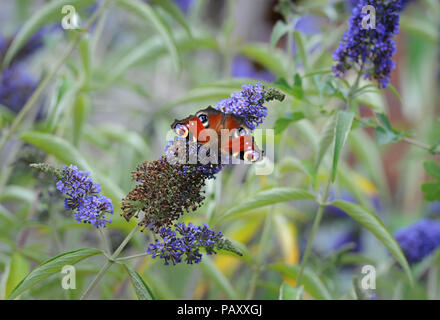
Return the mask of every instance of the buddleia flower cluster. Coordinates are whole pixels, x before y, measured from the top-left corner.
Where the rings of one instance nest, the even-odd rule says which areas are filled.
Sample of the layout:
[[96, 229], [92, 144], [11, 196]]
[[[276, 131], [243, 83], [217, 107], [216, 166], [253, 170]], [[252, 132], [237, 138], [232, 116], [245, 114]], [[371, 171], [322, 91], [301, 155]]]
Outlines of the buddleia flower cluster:
[[261, 83], [257, 83], [256, 85], [243, 85], [241, 91], [233, 93], [231, 97], [220, 101], [215, 107], [215, 108], [224, 112], [236, 115], [244, 118], [246, 125], [252, 130], [262, 123], [267, 115], [267, 108], [263, 105], [266, 100], [265, 95], [266, 91]]
[[[149, 229], [161, 238], [148, 246], [148, 253], [155, 257], [164, 258], [165, 264], [182, 262], [182, 256], [188, 264], [199, 263], [201, 256], [199, 248], [203, 248], [208, 254], [213, 253], [214, 248], [221, 248], [238, 253], [229, 241], [223, 238], [222, 233], [215, 233], [206, 226], [187, 226], [175, 223], [185, 212], [194, 211], [201, 206], [204, 199], [204, 188], [206, 179], [213, 179], [218, 172], [224, 167], [224, 163], [212, 163], [199, 156], [205, 151], [203, 145], [177, 136], [167, 144], [164, 155], [158, 160], [142, 163], [132, 173], [132, 178], [137, 184], [122, 201], [122, 215], [128, 222], [131, 218], [143, 216], [139, 222], [143, 229]], [[220, 101], [215, 108], [226, 113], [230, 113], [244, 118], [248, 126], [252, 129], [262, 123], [267, 114], [267, 109], [262, 103], [275, 99], [282, 100], [285, 96], [275, 90], [265, 90], [261, 84], [243, 86], [241, 91], [232, 94], [230, 98]], [[183, 155], [183, 159], [178, 158]]]
[[222, 233], [211, 230], [208, 225], [204, 224], [201, 226], [193, 226], [192, 222], [187, 225], [184, 223], [175, 223], [174, 229], [162, 227], [158, 233], [162, 240], [157, 240], [148, 246], [147, 253], [152, 255], [152, 258], [159, 257], [164, 260], [164, 264], [167, 265], [171, 262], [173, 265], [182, 262], [182, 256], [188, 264], [199, 263], [202, 258], [201, 249], [204, 249], [209, 256], [216, 253], [215, 249], [227, 248], [236, 252], [229, 241], [224, 239]]
[[144, 217], [139, 223], [142, 227], [147, 228], [154, 232], [158, 232], [161, 227], [171, 225], [173, 221], [178, 219], [184, 212], [197, 209], [201, 204], [204, 198], [202, 189], [205, 183], [205, 175], [194, 166], [187, 167], [185, 171], [185, 165], [175, 164], [170, 164], [165, 156], [158, 160], [144, 163], [137, 166], [136, 171], [132, 171], [132, 179], [138, 183], [122, 201], [122, 215], [128, 222], [133, 216], [138, 217], [140, 212], [146, 213]]
[[[395, 64], [392, 57], [396, 50], [395, 42], [391, 39], [399, 32], [399, 13], [402, 8], [402, 4], [401, 0], [359, 0], [353, 8], [349, 23], [349, 28], [340, 41], [339, 46], [333, 54], [333, 59], [337, 62], [333, 67], [334, 74], [339, 77], [343, 76], [348, 70], [354, 68], [361, 71], [365, 79], [376, 79], [380, 88], [385, 88], [388, 84], [391, 70], [395, 69]], [[375, 29], [369, 28], [363, 28], [362, 21], [368, 13], [362, 13], [362, 8], [368, 5], [374, 6], [376, 12]]]
[[73, 211], [77, 223], [87, 223], [92, 224], [95, 228], [103, 227], [112, 222], [111, 220], [106, 218], [106, 214], [113, 214], [113, 205], [111, 200], [107, 197], [100, 195], [101, 190], [100, 185], [92, 181], [89, 172], [81, 171], [75, 166], [71, 165], [69, 166], [65, 166], [59, 174], [59, 180], [56, 185], [57, 190], [66, 196], [64, 203], [65, 209]]
[[410, 264], [416, 263], [422, 260], [430, 254], [440, 246], [440, 222], [430, 219], [423, 219], [407, 227], [399, 230], [395, 233], [395, 239], [399, 244], [407, 259]]

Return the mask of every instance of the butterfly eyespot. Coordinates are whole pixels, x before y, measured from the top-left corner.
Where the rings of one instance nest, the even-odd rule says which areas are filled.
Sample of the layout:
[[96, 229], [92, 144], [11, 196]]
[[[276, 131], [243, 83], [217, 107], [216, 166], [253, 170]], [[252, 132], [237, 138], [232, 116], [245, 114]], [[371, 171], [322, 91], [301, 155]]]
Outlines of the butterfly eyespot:
[[241, 127], [240, 127], [235, 130], [234, 131], [232, 135], [233, 138], [235, 138], [246, 135], [247, 134], [248, 134], [247, 130], [245, 128]]
[[174, 130], [175, 130], [176, 134], [181, 137], [186, 138], [188, 136], [189, 132], [188, 128], [185, 125], [181, 124], [177, 124]]
[[205, 114], [201, 114], [197, 115], [198, 118], [202, 123], [205, 128], [208, 128], [209, 126], [209, 119], [207, 115]]
[[259, 160], [260, 154], [256, 151], [254, 150], [250, 150], [252, 151], [246, 151], [243, 156], [243, 158], [245, 161], [254, 162]]

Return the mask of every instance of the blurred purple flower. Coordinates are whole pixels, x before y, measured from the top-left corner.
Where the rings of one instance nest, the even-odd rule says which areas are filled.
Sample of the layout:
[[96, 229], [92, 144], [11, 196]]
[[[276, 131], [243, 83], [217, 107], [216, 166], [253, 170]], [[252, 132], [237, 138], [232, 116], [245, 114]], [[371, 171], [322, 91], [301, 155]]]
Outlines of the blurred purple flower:
[[186, 14], [190, 11], [194, 4], [194, 0], [174, 0], [174, 1], [182, 11]]
[[19, 62], [25, 60], [34, 54], [40, 49], [44, 46], [44, 36], [54, 27], [50, 26], [43, 26], [43, 27], [39, 29], [36, 33], [34, 33], [19, 51], [18, 51], [13, 60], [12, 63]]
[[[331, 201], [339, 199], [342, 200], [353, 203], [357, 203], [357, 201], [352, 195], [352, 194], [344, 190], [340, 196], [339, 197], [332, 191], [330, 191], [328, 197], [327, 201]], [[347, 216], [346, 212], [339, 208], [335, 206], [330, 205], [325, 207], [324, 212], [325, 215], [328, 215], [336, 218], [347, 217]]]
[[434, 201], [429, 204], [428, 209], [429, 213], [433, 213], [437, 215], [440, 215], [440, 201]]
[[395, 237], [410, 264], [416, 263], [422, 260], [440, 246], [440, 224], [438, 221], [429, 219], [423, 219], [405, 228], [400, 229], [395, 233]]
[[334, 241], [333, 248], [335, 250], [337, 250], [348, 244], [354, 244], [354, 248], [349, 251], [351, 252], [358, 252], [362, 251], [363, 247], [361, 241], [360, 233], [359, 230], [353, 230], [355, 231], [350, 231], [342, 234]]
[[33, 76], [29, 74], [23, 64], [15, 64], [4, 70], [0, 77], [0, 103], [8, 108], [12, 111], [18, 113], [36, 88], [38, 82]]
[[255, 63], [243, 56], [239, 55], [233, 59], [232, 65], [232, 69], [231, 73], [233, 77], [253, 78], [261, 80], [268, 82], [272, 82], [276, 80], [276, 76], [267, 70], [258, 67]]
[[[173, 265], [182, 262], [181, 256], [185, 256], [185, 260], [188, 264], [199, 263], [202, 259], [202, 254], [200, 253], [200, 249], [204, 248], [208, 255], [214, 254], [216, 253], [215, 248], [221, 246], [224, 241], [222, 233], [211, 230], [208, 225], [204, 224], [202, 226], [194, 226], [190, 222], [187, 227], [184, 223], [178, 223], [174, 225], [175, 231], [170, 228], [161, 228], [158, 233], [163, 241], [156, 240], [155, 242], [151, 243], [147, 249], [147, 253], [152, 255], [153, 258], [159, 257], [164, 260], [164, 264], [168, 265], [171, 260]], [[177, 236], [175, 230], [179, 233], [180, 237]]]
[[319, 17], [314, 15], [306, 15], [299, 18], [295, 25], [295, 30], [307, 35], [312, 35], [317, 34], [321, 32], [320, 25], [323, 19]]

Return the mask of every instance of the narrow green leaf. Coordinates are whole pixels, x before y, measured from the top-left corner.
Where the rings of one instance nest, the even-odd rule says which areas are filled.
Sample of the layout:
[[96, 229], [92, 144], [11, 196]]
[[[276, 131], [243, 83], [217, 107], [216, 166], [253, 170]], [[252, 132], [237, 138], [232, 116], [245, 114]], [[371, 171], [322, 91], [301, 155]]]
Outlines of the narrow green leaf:
[[34, 145], [48, 153], [54, 155], [58, 159], [63, 162], [67, 165], [73, 164], [79, 167], [84, 170], [91, 171], [91, 168], [87, 162], [82, 156], [76, 148], [64, 139], [48, 134], [34, 131], [30, 131], [21, 135], [20, 137], [22, 140]]
[[209, 278], [219, 286], [226, 294], [229, 298], [235, 300], [239, 298], [237, 293], [228, 279], [217, 267], [213, 261], [209, 257], [205, 256], [199, 264], [199, 266], [206, 275]]
[[287, 58], [281, 50], [273, 49], [275, 50], [270, 49], [266, 43], [251, 43], [245, 45], [240, 48], [239, 53], [245, 56], [258, 63], [265, 68], [272, 72], [276, 75], [280, 77], [285, 77], [286, 75]]
[[428, 175], [438, 180], [440, 180], [440, 166], [437, 162], [433, 161], [426, 161], [428, 162], [424, 162], [424, 168]]
[[151, 289], [150, 288], [139, 273], [127, 264], [123, 264], [123, 265], [127, 272], [134, 289], [139, 300], [155, 300], [154, 296]]
[[[320, 278], [312, 270], [305, 268], [302, 279], [302, 283], [306, 292], [316, 299], [321, 300], [331, 300], [332, 298], [330, 293]], [[299, 265], [277, 264], [273, 264], [267, 268], [277, 271], [283, 275], [291, 278], [296, 280], [299, 270]]]
[[84, 72], [86, 79], [86, 83], [88, 83], [91, 71], [91, 53], [90, 42], [90, 38], [88, 35], [84, 35], [80, 40], [78, 47], [79, 53], [80, 53], [81, 61]]
[[26, 276], [29, 271], [29, 263], [21, 254], [17, 253], [13, 253], [4, 273], [3, 272], [1, 285], [2, 293], [2, 297], [5, 298], [9, 296], [12, 291], [22, 279]]
[[75, 102], [76, 97], [79, 92], [82, 85], [82, 81], [79, 81], [66, 88], [62, 84], [59, 89], [67, 91], [63, 92], [60, 91], [61, 96], [59, 101], [50, 111], [48, 115], [48, 128], [51, 133], [59, 122], [61, 115], [72, 107]]
[[278, 20], [272, 30], [270, 41], [270, 45], [272, 49], [275, 48], [275, 47], [277, 43], [280, 39], [288, 30], [289, 26], [285, 24], [282, 20]]
[[95, 255], [104, 253], [101, 250], [88, 248], [83, 248], [85, 249], [81, 249], [63, 253], [48, 260], [34, 269], [16, 286], [8, 297], [8, 299], [13, 299], [25, 291], [29, 289], [39, 282], [45, 279], [50, 276], [61, 272], [62, 268], [66, 265], [73, 265], [85, 259]]
[[49, 134], [33, 131], [29, 131], [20, 136], [21, 139], [29, 143], [34, 145], [47, 153], [55, 156], [59, 160], [68, 165], [73, 164], [77, 166], [82, 170], [90, 171], [94, 179], [99, 183], [100, 183], [104, 194], [111, 198], [115, 209], [115, 215], [119, 212], [120, 208], [119, 204], [124, 194], [122, 190], [112, 181], [106, 176], [98, 173], [98, 171], [92, 169], [86, 160], [72, 144], [61, 138]]
[[431, 201], [440, 201], [440, 182], [436, 181], [437, 182], [427, 182], [422, 184], [421, 187], [422, 191], [424, 192], [424, 196], [426, 200]]
[[13, 201], [20, 201], [31, 202], [35, 199], [35, 195], [33, 190], [21, 186], [13, 185], [9, 185], [5, 187], [0, 195], [0, 203], [2, 202]]
[[277, 119], [274, 125], [274, 128], [275, 134], [279, 134], [283, 132], [289, 125], [290, 124], [305, 118], [305, 116], [303, 112], [295, 112], [287, 114], [285, 116]]
[[407, 261], [400, 247], [393, 236], [378, 217], [372, 212], [359, 205], [341, 200], [336, 200], [330, 204], [341, 209], [369, 231], [380, 241], [387, 247], [405, 271], [410, 281], [413, 282], [411, 271]]
[[351, 129], [352, 124], [354, 117], [354, 113], [350, 112], [340, 111], [337, 115], [335, 130], [335, 136], [333, 153], [332, 176], [332, 181], [334, 181], [336, 177], [337, 167], [340, 155], [341, 152], [346, 141], [348, 135]]
[[179, 72], [181, 67], [181, 61], [172, 33], [171, 29], [165, 20], [161, 18], [155, 9], [146, 3], [139, 0], [118, 0], [117, 3], [122, 7], [132, 12], [141, 18], [141, 19], [149, 21], [152, 25], [158, 32], [161, 36], [169, 52], [173, 62], [176, 72]]
[[304, 45], [303, 38], [302, 34], [297, 31], [294, 31], [293, 34], [295, 42], [295, 44], [297, 48], [299, 56], [303, 64], [304, 70], [307, 70], [307, 56], [306, 51]]
[[302, 299], [304, 292], [304, 286], [300, 286], [299, 288], [294, 288], [290, 286], [287, 282], [283, 282], [280, 287], [279, 298], [279, 300], [302, 300]]
[[400, 103], [402, 102], [402, 99], [399, 93], [396, 88], [395, 88], [390, 84], [388, 84], [387, 89], [389, 89], [393, 94], [393, 95], [397, 97]]
[[159, 6], [172, 17], [185, 29], [189, 36], [191, 36], [191, 30], [189, 24], [187, 23], [188, 19], [174, 2], [175, 1], [169, 0], [153, 0], [155, 4]]
[[85, 123], [90, 109], [89, 100], [86, 94], [82, 93], [83, 94], [78, 95], [74, 106], [73, 119], [73, 145], [78, 146], [82, 133], [83, 128]]
[[38, 7], [38, 11], [32, 14], [18, 32], [7, 51], [3, 63], [4, 67], [8, 66], [14, 57], [30, 37], [40, 29], [44, 25], [54, 21], [61, 21], [63, 16], [61, 10], [64, 5], [73, 5], [77, 11], [84, 7], [93, 4], [95, 0], [59, 0], [50, 2]]
[[222, 220], [231, 218], [241, 213], [254, 209], [277, 203], [296, 200], [314, 200], [315, 198], [313, 194], [305, 190], [293, 188], [274, 188], [265, 190], [258, 193], [252, 197], [246, 200], [242, 203], [230, 209], [225, 213], [218, 218], [216, 222], [217, 223]]
[[336, 117], [334, 114], [328, 121], [325, 126], [322, 133], [320, 138], [318, 152], [315, 159], [315, 166], [317, 173], [319, 168], [319, 167], [323, 158], [334, 139], [335, 128], [336, 124]]

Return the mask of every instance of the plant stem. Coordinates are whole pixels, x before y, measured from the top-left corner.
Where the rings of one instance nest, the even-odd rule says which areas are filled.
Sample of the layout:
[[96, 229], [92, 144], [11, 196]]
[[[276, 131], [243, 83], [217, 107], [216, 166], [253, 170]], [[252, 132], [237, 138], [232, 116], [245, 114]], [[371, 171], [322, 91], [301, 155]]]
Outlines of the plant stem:
[[101, 236], [104, 246], [105, 249], [108, 254], [112, 253], [111, 252], [111, 248], [108, 239], [107, 235], [105, 234], [103, 229], [102, 228], [98, 228], [98, 230]]
[[[440, 147], [435, 150], [429, 145], [412, 138], [407, 137], [403, 137], [402, 139], [405, 143], [413, 145], [426, 150], [430, 152], [435, 155], [440, 153]], [[375, 125], [369, 123], [360, 117], [355, 115], [355, 119], [365, 125], [366, 127], [375, 129]]]
[[312, 229], [303, 258], [301, 262], [299, 271], [296, 279], [295, 288], [297, 288], [300, 286], [305, 267], [307, 263], [310, 253], [314, 238], [319, 226], [323, 213], [325, 207], [328, 194], [331, 183], [331, 176], [329, 179], [318, 209], [313, 223]]
[[351, 107], [352, 100], [354, 92], [358, 89], [358, 87], [361, 75], [362, 75], [362, 67], [358, 72], [356, 78], [356, 79], [353, 85], [351, 86], [347, 96], [347, 108], [350, 109]]
[[[78, 33], [74, 40], [65, 53], [55, 64], [55, 66], [51, 72], [42, 80], [37, 88], [28, 100], [15, 118], [10, 127], [8, 131], [2, 137], [0, 141], [0, 154], [3, 149], [5, 145], [16, 131], [18, 127], [21, 123], [25, 117], [35, 104], [45, 89], [52, 79], [58, 72], [64, 63], [67, 58], [69, 57], [76, 47], [81, 39], [82, 33]], [[95, 12], [91, 17], [86, 25], [86, 29], [89, 29], [90, 27], [97, 18], [103, 9], [106, 5], [108, 0], [105, 0], [101, 6]]]
[[118, 261], [130, 260], [133, 259], [146, 256], [149, 254], [147, 253], [143, 253], [139, 254], [123, 257], [116, 259]]
[[80, 299], [81, 300], [82, 300], [86, 299], [99, 282], [105, 273], [112, 265], [115, 261], [115, 260], [124, 248], [128, 243], [135, 233], [138, 230], [139, 226], [137, 223], [136, 225], [122, 242], [116, 250], [111, 257], [111, 259], [108, 259], [97, 275], [92, 281], [82, 295]]
[[258, 255], [255, 262], [255, 268], [251, 278], [249, 287], [247, 295], [247, 300], [253, 299], [256, 288], [257, 281], [263, 266], [262, 263], [264, 257], [265, 249], [269, 239], [272, 220], [272, 213], [275, 206], [271, 206], [270, 210], [266, 213], [266, 217], [264, 221], [264, 225], [259, 245], [259, 250]]

